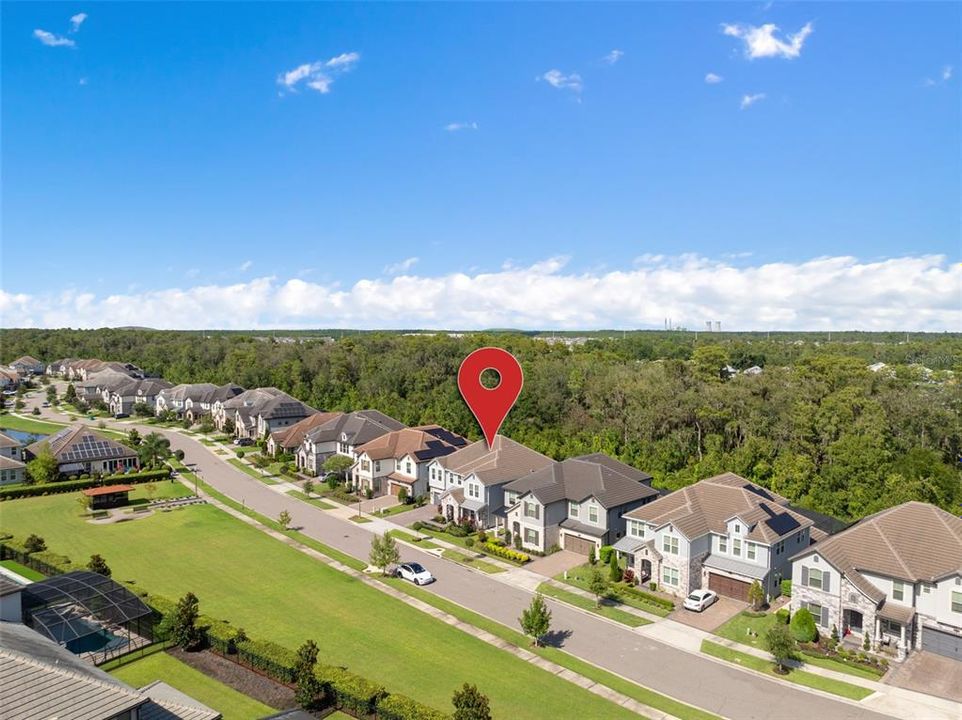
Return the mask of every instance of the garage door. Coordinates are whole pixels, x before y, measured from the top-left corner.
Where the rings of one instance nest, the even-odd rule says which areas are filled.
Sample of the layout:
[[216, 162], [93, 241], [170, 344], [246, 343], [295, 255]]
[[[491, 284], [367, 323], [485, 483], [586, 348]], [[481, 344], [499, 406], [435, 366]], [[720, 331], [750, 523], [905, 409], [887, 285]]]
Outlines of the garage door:
[[399, 495], [401, 490], [405, 486], [398, 484], [393, 484], [393, 483], [389, 485], [390, 490], [390, 494], [395, 496]]
[[564, 549], [587, 556], [591, 550], [596, 549], [596, 544], [591, 541], [572, 535], [566, 533], [564, 536]]
[[931, 652], [959, 660], [962, 660], [962, 638], [950, 633], [923, 626], [922, 629], [922, 649]]
[[713, 590], [721, 595], [748, 602], [749, 583], [725, 576], [712, 573], [709, 576], [709, 589]]

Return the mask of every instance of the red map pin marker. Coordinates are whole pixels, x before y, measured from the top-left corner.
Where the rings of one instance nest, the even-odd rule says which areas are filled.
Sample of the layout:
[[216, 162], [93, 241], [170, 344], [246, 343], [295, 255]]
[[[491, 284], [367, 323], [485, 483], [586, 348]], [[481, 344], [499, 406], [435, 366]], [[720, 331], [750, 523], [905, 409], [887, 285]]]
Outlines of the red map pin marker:
[[[485, 347], [474, 351], [466, 357], [459, 368], [458, 377], [458, 387], [464, 399], [481, 426], [489, 449], [508, 413], [520, 394], [523, 384], [522, 368], [514, 356], [502, 349], [493, 347]], [[486, 388], [481, 381], [481, 374], [489, 368], [498, 372], [501, 380], [495, 388]]]

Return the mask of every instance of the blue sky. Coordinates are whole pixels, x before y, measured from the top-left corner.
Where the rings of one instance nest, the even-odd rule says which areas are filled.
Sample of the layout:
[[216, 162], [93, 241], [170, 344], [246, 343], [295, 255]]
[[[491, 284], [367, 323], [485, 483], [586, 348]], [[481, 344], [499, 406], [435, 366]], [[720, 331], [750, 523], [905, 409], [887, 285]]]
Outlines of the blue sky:
[[[538, 326], [656, 326], [673, 311], [691, 325], [714, 307], [733, 327], [850, 326], [863, 316], [854, 298], [850, 312], [833, 309], [832, 293], [855, 277], [898, 278], [917, 268], [907, 285], [868, 299], [919, 310], [871, 321], [946, 330], [958, 321], [960, 240], [960, 5], [951, 3], [774, 4], [291, 4], [3, 3], [2, 324], [129, 324], [119, 307], [138, 303], [144, 324], [428, 326], [506, 324]], [[558, 294], [556, 280], [576, 282], [587, 299], [577, 312], [558, 303], [505, 305], [501, 288], [533, 286], [535, 295]], [[771, 309], [749, 302], [719, 308], [730, 288], [713, 296], [711, 276], [772, 285]], [[658, 288], [659, 300], [609, 307], [612, 289], [626, 272], [629, 287]], [[834, 262], [833, 290], [807, 295], [827, 262]], [[43, 274], [18, 270], [44, 248]], [[261, 304], [234, 315], [237, 297], [258, 297]], [[786, 281], [796, 293], [778, 300]], [[708, 277], [693, 290], [684, 279]], [[374, 294], [400, 301], [380, 305]]]

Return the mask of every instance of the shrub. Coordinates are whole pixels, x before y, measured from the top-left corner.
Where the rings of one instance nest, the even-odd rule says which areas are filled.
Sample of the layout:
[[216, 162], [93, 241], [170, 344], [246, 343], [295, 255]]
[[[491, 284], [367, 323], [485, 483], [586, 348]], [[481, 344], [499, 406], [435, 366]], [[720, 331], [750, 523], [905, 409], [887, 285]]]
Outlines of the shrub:
[[792, 591], [792, 581], [789, 579], [783, 579], [780, 583], [781, 594], [787, 597], [791, 597]]
[[477, 533], [477, 538], [478, 542], [483, 544], [488, 541], [488, 536], [484, 529], [480, 529]]
[[804, 608], [800, 608], [790, 620], [790, 626], [792, 634], [797, 641], [806, 643], [814, 641], [817, 637], [817, 630], [814, 619], [809, 611]]
[[438, 514], [432, 518], [435, 523], [443, 524], [445, 521], [444, 515]]
[[589, 565], [596, 565], [597, 560], [594, 547], [589, 548], [588, 561]]
[[30, 554], [27, 564], [37, 569], [46, 575], [52, 575], [64, 573], [77, 569], [72, 564], [70, 558], [59, 554], [44, 550], [45, 551], [34, 552]]
[[600, 547], [598, 557], [601, 563], [607, 565], [610, 563], [610, 557], [614, 550], [612, 546], [608, 545], [604, 545]]
[[369, 487], [365, 489], [365, 498], [369, 500], [373, 498], [373, 489]]
[[632, 587], [626, 587], [619, 590], [625, 594], [631, 596], [667, 610], [674, 610], [674, 602], [648, 593], [642, 590]]
[[652, 591], [657, 591], [657, 582], [653, 581], [649, 581], [649, 589]]
[[528, 554], [497, 545], [491, 542], [487, 542], [483, 546], [484, 551], [488, 553], [502, 558], [518, 564], [523, 564], [530, 561], [530, 557]]
[[268, 676], [286, 683], [293, 683], [296, 679], [297, 653], [285, 647], [270, 641], [248, 639], [236, 641], [236, 649], [238, 657], [245, 663], [257, 670], [264, 672]]
[[468, 531], [462, 526], [457, 524], [452, 523], [444, 528], [444, 531], [453, 536], [458, 537], [465, 537], [468, 535]]
[[73, 475], [70, 480], [33, 485], [23, 485], [0, 487], [0, 501], [14, 499], [77, 491], [117, 481], [130, 484], [136, 484], [170, 478], [170, 468], [155, 469], [127, 474], [112, 475], [99, 479], [95, 478], [79, 479]]
[[424, 526], [422, 522], [421, 521], [417, 521], [412, 525], [412, 529], [416, 531], [421, 531], [421, 530]]
[[35, 534], [30, 534], [24, 542], [24, 547], [27, 553], [35, 553], [47, 550], [46, 544], [43, 538]]
[[468, 537], [466, 538], [465, 539], [465, 546], [469, 548], [473, 547], [475, 540], [473, 537]]
[[207, 645], [214, 650], [222, 654], [233, 654], [237, 652], [236, 641], [243, 635], [243, 631], [222, 620], [213, 619], [203, 615], [198, 621], [205, 635]]
[[788, 625], [790, 620], [790, 612], [788, 608], [783, 607], [776, 612], [776, 622], [784, 625]]
[[377, 704], [377, 716], [379, 720], [449, 720], [449, 716], [433, 708], [418, 702], [406, 696], [392, 693], [380, 699]]
[[408, 492], [406, 488], [401, 488], [399, 491], [397, 496], [399, 503], [403, 504], [407, 504], [409, 499]]
[[385, 689], [380, 685], [340, 667], [319, 664], [315, 669], [315, 674], [327, 691], [333, 695], [336, 705], [357, 716], [364, 716], [371, 715], [380, 700], [387, 695]]

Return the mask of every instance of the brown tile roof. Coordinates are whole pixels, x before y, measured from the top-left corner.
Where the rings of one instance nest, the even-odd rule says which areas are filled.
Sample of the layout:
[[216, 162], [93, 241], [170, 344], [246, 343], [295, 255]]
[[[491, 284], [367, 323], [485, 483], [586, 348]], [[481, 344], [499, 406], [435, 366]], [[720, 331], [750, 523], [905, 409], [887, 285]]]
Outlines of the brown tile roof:
[[507, 484], [504, 489], [524, 495], [529, 492], [545, 505], [562, 500], [582, 501], [592, 496], [605, 508], [612, 508], [636, 501], [657, 496], [659, 492], [650, 486], [651, 476], [610, 457], [593, 454], [557, 462], [527, 476]]
[[0, 431], [0, 448], [11, 447], [20, 447], [21, 443], [5, 434]]
[[298, 447], [302, 442], [307, 432], [336, 418], [344, 413], [338, 412], [317, 412], [288, 427], [274, 433], [275, 442], [279, 447], [287, 449]]
[[25, 463], [5, 455], [0, 455], [0, 469], [14, 470], [24, 468], [26, 467]]
[[814, 522], [788, 507], [788, 500], [732, 473], [725, 473], [699, 482], [674, 492], [628, 513], [626, 517], [641, 520], [659, 527], [669, 523], [688, 538], [693, 539], [710, 532], [727, 533], [727, 520], [737, 516], [751, 528], [747, 538], [769, 544], [802, 527], [810, 527]]
[[437, 425], [429, 425], [412, 428], [405, 428], [384, 434], [358, 447], [356, 451], [358, 455], [365, 453], [373, 460], [392, 458], [398, 459], [411, 454], [420, 462], [451, 454], [458, 448], [466, 445], [466, 440], [461, 436], [451, 432]]
[[98, 487], [83, 489], [83, 494], [90, 497], [123, 492], [129, 492], [133, 490], [133, 486], [124, 484], [120, 484], [118, 485], [113, 485]]
[[484, 486], [495, 485], [518, 479], [552, 464], [552, 459], [502, 435], [497, 435], [490, 449], [484, 439], [470, 444], [440, 460], [440, 464], [446, 469], [465, 477], [473, 473]]
[[962, 572], [962, 519], [931, 504], [912, 501], [882, 511], [861, 520], [843, 532], [826, 539], [795, 556], [799, 558], [816, 551], [857, 584], [859, 579], [864, 580], [859, 571], [867, 572], [912, 582], [934, 582], [947, 576]]

